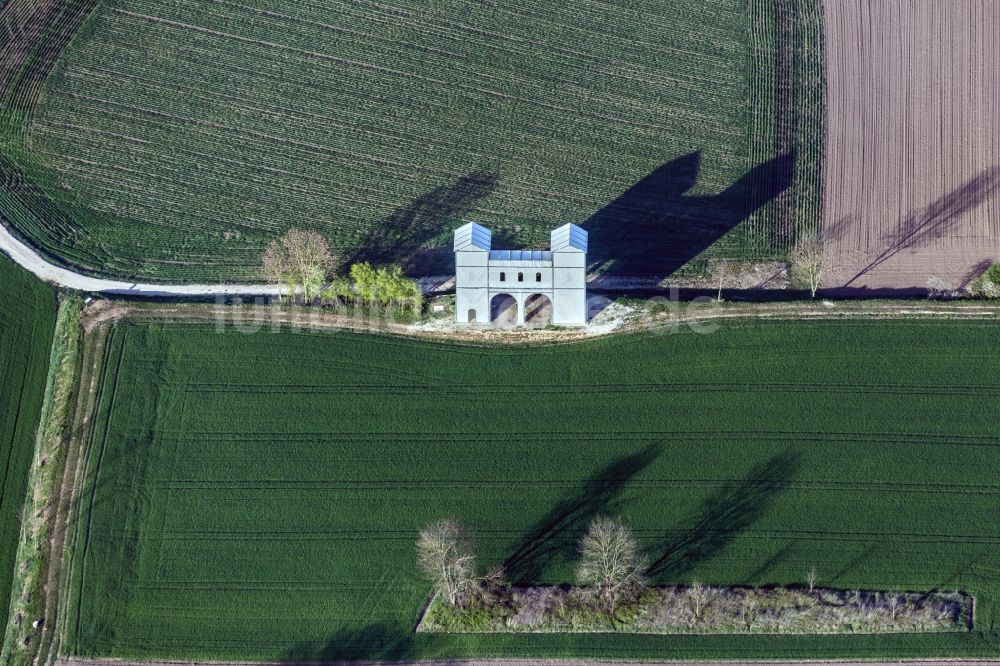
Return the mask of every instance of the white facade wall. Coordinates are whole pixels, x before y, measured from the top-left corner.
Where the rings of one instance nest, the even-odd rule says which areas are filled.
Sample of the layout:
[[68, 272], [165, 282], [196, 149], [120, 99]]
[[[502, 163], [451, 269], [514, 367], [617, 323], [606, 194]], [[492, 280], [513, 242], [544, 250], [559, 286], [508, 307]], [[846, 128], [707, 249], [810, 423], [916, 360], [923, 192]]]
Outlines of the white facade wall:
[[[488, 251], [473, 249], [456, 252], [456, 323], [490, 323], [490, 297], [487, 282], [487, 273], [489, 269]], [[457, 288], [459, 284], [463, 285], [462, 289]]]
[[578, 251], [553, 251], [553, 291], [552, 301], [553, 305], [552, 320], [553, 324], [568, 325], [587, 322], [586, 270], [586, 254]]
[[490, 231], [474, 223], [469, 223], [455, 231], [456, 283], [456, 298], [455, 319], [458, 324], [491, 324], [493, 297], [506, 294], [513, 297], [517, 305], [517, 325], [523, 325], [525, 318], [525, 302], [536, 293], [546, 296], [551, 303], [552, 323], [559, 325], [585, 325], [587, 321], [586, 290], [586, 232], [572, 225], [567, 225], [553, 232], [553, 248], [558, 243], [560, 249], [542, 253], [534, 252], [542, 258], [523, 258], [518, 251], [511, 251], [517, 258], [497, 258], [498, 253], [492, 254]]

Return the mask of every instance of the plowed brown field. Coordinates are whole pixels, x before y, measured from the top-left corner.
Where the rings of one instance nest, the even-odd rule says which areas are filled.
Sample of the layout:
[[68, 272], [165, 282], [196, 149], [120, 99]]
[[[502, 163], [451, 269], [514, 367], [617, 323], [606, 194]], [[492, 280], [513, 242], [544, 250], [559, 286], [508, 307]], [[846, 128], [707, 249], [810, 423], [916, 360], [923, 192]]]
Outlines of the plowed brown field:
[[825, 200], [823, 226], [832, 267], [825, 282], [828, 287], [899, 289], [925, 288], [935, 276], [957, 288], [1000, 256], [1000, 3], [995, 0], [825, 0], [828, 117], [824, 171]]

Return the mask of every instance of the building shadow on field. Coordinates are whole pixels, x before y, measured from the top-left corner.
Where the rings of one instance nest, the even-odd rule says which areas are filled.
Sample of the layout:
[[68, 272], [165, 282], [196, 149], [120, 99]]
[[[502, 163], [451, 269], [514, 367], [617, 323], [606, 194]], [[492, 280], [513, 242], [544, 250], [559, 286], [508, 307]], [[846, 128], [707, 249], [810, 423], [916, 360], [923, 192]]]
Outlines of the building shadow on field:
[[425, 247], [427, 242], [462, 222], [463, 217], [480, 201], [491, 194], [499, 185], [499, 178], [490, 171], [479, 171], [460, 177], [453, 183], [436, 188], [395, 211], [386, 218], [370, 226], [345, 260], [345, 265], [366, 261], [375, 264], [400, 264], [409, 275], [447, 274], [453, 271], [453, 254], [450, 246], [434, 249]]
[[559, 503], [531, 527], [511, 556], [506, 559], [504, 566], [513, 583], [537, 583], [544, 571], [555, 562], [571, 559], [575, 554], [576, 542], [586, 529], [589, 522], [600, 513], [613, 511], [614, 504], [630, 481], [657, 459], [663, 448], [657, 444], [650, 445], [635, 453], [621, 458], [601, 469], [583, 482], [579, 489]]
[[779, 493], [796, 474], [800, 466], [800, 454], [786, 452], [774, 456], [752, 468], [744, 478], [724, 488], [704, 502], [700, 511], [681, 532], [652, 550], [654, 559], [647, 571], [648, 576], [656, 581], [677, 581], [697, 565], [713, 558], [729, 545], [737, 536], [764, 515]]
[[701, 151], [696, 151], [663, 164], [581, 224], [590, 233], [588, 258], [593, 268], [600, 268], [608, 274], [664, 278], [676, 271], [751, 216], [756, 211], [789, 188], [792, 182], [795, 158], [790, 152], [756, 166], [719, 194], [712, 196], [691, 196], [686, 193], [697, 184], [701, 160]]

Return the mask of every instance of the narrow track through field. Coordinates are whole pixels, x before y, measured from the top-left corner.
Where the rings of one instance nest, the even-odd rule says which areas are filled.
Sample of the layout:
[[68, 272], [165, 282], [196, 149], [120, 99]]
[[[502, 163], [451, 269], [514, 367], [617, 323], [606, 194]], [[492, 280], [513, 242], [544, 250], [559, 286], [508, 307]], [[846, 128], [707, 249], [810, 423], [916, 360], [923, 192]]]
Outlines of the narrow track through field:
[[[985, 660], [907, 661], [875, 662], [819, 661], [758, 661], [734, 662], [730, 661], [716, 662], [682, 662], [678, 661], [658, 662], [607, 662], [576, 660], [508, 660], [431, 661], [395, 662], [396, 666], [601, 666], [618, 666], [629, 663], [642, 663], [648, 666], [654, 666], [658, 663], [674, 666], [724, 666], [736, 663], [755, 664], [762, 666], [822, 666], [826, 665], [847, 666], [916, 666], [996, 666], [1000, 661]], [[191, 662], [152, 662], [109, 660], [92, 660], [76, 658], [62, 658], [57, 662], [57, 666], [284, 666], [283, 664], [249, 663]]]
[[52, 265], [31, 248], [13, 236], [7, 228], [0, 224], [0, 250], [6, 254], [16, 263], [40, 279], [64, 287], [84, 291], [141, 296], [182, 297], [199, 297], [219, 295], [279, 295], [280, 288], [274, 285], [194, 284], [183, 285], [142, 283], [92, 277], [80, 274], [64, 268]]

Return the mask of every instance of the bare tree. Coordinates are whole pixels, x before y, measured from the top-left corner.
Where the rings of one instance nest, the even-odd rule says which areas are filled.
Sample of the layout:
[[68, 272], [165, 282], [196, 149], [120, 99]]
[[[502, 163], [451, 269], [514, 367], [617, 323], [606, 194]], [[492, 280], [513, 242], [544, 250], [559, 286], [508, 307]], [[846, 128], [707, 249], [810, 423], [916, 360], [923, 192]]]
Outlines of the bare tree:
[[828, 261], [821, 236], [814, 231], [800, 238], [789, 255], [789, 259], [792, 281], [808, 287], [811, 293], [813, 299], [821, 284], [824, 274], [828, 267]]
[[732, 266], [729, 260], [723, 259], [719, 259], [711, 262], [711, 273], [713, 280], [717, 285], [717, 301], [722, 302], [722, 292], [726, 281], [732, 271]]
[[902, 601], [899, 595], [891, 592], [888, 597], [887, 604], [889, 610], [893, 621], [897, 619], [898, 614]]
[[817, 573], [815, 567], [811, 567], [806, 573], [806, 580], [808, 587], [810, 593], [812, 593], [818, 580]]
[[928, 298], [933, 299], [943, 298], [946, 297], [950, 290], [950, 286], [946, 280], [935, 275], [931, 275], [926, 282], [928, 289]]
[[711, 595], [711, 591], [709, 587], [698, 581], [693, 581], [688, 588], [687, 593], [692, 612], [696, 621], [700, 621]]
[[577, 574], [581, 584], [593, 587], [598, 599], [604, 601], [613, 615], [620, 600], [638, 595], [645, 586], [644, 571], [647, 563], [645, 557], [640, 553], [636, 540], [627, 526], [611, 518], [597, 517], [591, 523], [586, 534], [581, 541], [580, 548], [582, 557]]
[[461, 606], [465, 594], [477, 585], [474, 567], [475, 560], [473, 552], [471, 533], [456, 520], [444, 519], [428, 525], [420, 531], [417, 548], [419, 565], [424, 574], [432, 581], [438, 591], [451, 606]]
[[305, 299], [309, 300], [317, 294], [328, 273], [335, 263], [334, 258], [325, 239], [319, 233], [297, 229], [290, 229], [283, 237], [273, 240], [265, 249], [262, 260], [262, 269], [264, 278], [278, 284], [287, 285], [291, 291], [301, 287]]
[[742, 622], [745, 626], [747, 630], [750, 630], [758, 615], [759, 602], [753, 598], [746, 598], [741, 606], [741, 610]]
[[480, 605], [487, 608], [496, 606], [509, 596], [509, 584], [507, 577], [506, 570], [502, 564], [488, 570], [485, 575], [475, 581], [471, 591]]

